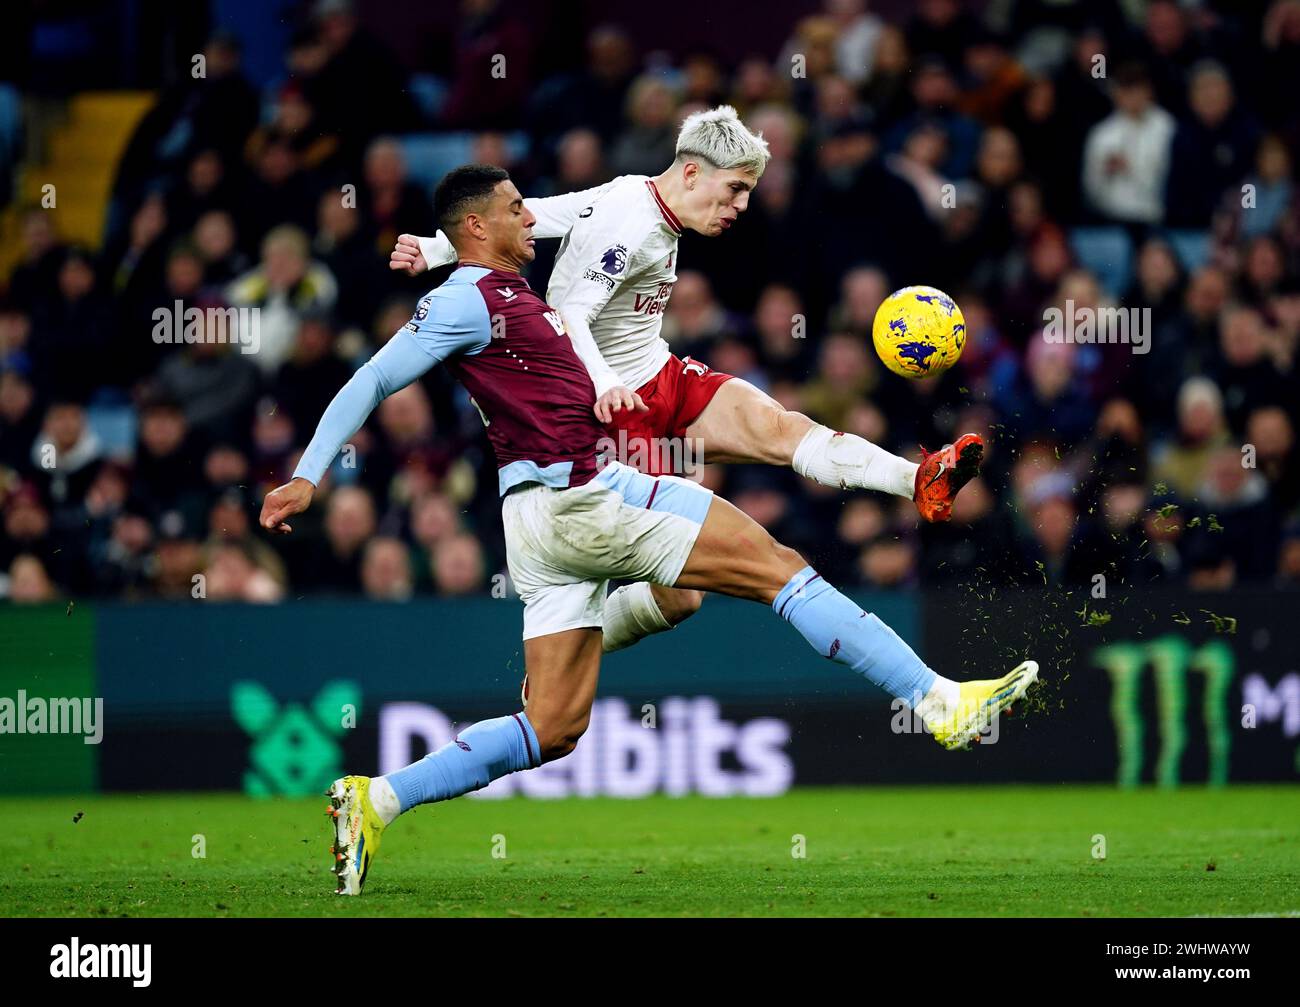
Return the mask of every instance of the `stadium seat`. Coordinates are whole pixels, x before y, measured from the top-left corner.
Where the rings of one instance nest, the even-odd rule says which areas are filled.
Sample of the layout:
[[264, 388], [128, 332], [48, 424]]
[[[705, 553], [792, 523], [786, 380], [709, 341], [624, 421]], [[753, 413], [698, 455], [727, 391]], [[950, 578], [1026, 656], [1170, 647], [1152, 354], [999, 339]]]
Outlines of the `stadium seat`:
[[1113, 296], [1118, 297], [1123, 295], [1130, 281], [1133, 257], [1132, 243], [1126, 231], [1118, 227], [1078, 227], [1071, 230], [1069, 237], [1071, 248], [1080, 264], [1091, 272], [1106, 291]]

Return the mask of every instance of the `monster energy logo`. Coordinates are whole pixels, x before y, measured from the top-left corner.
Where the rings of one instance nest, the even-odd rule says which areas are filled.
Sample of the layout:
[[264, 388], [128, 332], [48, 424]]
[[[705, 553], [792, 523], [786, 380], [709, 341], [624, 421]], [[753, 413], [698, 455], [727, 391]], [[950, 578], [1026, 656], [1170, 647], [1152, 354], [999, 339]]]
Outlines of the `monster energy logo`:
[[244, 775], [244, 791], [251, 796], [264, 797], [273, 795], [306, 796], [323, 791], [331, 781], [341, 775], [341, 748], [337, 740], [348, 729], [355, 726], [360, 704], [361, 688], [352, 682], [338, 681], [326, 683], [308, 705], [292, 702], [281, 705], [259, 682], [235, 682], [231, 691], [232, 717], [253, 739], [249, 755], [250, 764]]
[[1149, 666], [1154, 674], [1160, 747], [1155, 766], [1155, 781], [1162, 786], [1176, 786], [1180, 781], [1181, 760], [1187, 744], [1188, 672], [1199, 673], [1206, 679], [1200, 715], [1205, 727], [1209, 757], [1208, 783], [1221, 786], [1228, 781], [1231, 733], [1227, 696], [1235, 671], [1234, 653], [1224, 641], [1214, 640], [1195, 648], [1181, 637], [1169, 635], [1150, 641], [1119, 642], [1096, 649], [1092, 661], [1108, 672], [1112, 685], [1110, 712], [1115, 727], [1118, 753], [1117, 783], [1127, 788], [1138, 784], [1143, 770], [1146, 722], [1139, 703], [1143, 674]]

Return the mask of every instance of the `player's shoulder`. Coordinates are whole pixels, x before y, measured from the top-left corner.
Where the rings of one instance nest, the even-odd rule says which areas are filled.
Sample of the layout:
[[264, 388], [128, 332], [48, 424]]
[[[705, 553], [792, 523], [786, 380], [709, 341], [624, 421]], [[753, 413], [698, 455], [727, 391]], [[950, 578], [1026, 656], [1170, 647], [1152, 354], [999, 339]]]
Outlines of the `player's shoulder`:
[[620, 233], [626, 237], [648, 234], [655, 223], [655, 217], [649, 212], [653, 207], [647, 200], [648, 175], [624, 175], [613, 180], [599, 199], [579, 213], [575, 227], [594, 234]]
[[411, 320], [406, 327], [414, 332], [432, 324], [454, 328], [466, 328], [477, 325], [487, 316], [486, 297], [479, 286], [479, 282], [492, 271], [480, 266], [462, 266], [454, 271], [443, 284], [426, 292], [418, 301]]
[[578, 220], [572, 232], [572, 240], [588, 255], [598, 255], [604, 260], [636, 269], [646, 261], [655, 261], [677, 241], [678, 232], [665, 222], [665, 218], [653, 195], [648, 176], [621, 176], [604, 199], [593, 205], [588, 216]]

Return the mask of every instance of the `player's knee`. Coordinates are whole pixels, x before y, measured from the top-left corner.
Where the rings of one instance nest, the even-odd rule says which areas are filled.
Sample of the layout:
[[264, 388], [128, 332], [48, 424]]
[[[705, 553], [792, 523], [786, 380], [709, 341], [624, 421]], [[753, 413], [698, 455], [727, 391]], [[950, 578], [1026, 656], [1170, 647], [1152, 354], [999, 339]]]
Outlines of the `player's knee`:
[[769, 546], [768, 561], [765, 565], [767, 573], [760, 598], [770, 604], [792, 577], [809, 564], [800, 553], [769, 536]]
[[785, 409], [779, 406], [774, 406], [770, 430], [767, 442], [774, 464], [789, 465], [800, 442], [813, 425], [813, 421], [801, 413]]
[[695, 614], [703, 604], [704, 592], [686, 589], [675, 589], [655, 596], [664, 617], [670, 625], [675, 626]]

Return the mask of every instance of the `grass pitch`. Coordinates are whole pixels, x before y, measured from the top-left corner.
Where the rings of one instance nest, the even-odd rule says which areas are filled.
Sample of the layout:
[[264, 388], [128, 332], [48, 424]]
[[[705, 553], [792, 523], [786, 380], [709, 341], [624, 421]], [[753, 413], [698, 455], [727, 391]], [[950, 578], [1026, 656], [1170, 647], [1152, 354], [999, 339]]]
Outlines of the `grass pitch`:
[[1300, 787], [1284, 786], [1120, 792], [1108, 787], [1023, 787], [802, 789], [777, 799], [463, 800], [417, 809], [390, 828], [362, 898], [333, 896], [324, 799], [257, 801], [230, 795], [8, 798], [13, 822], [0, 836], [0, 916], [398, 916], [402, 915], [665, 916], [1094, 916], [1300, 914]]

